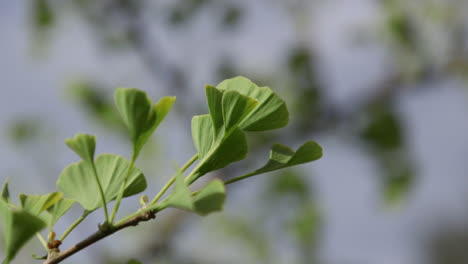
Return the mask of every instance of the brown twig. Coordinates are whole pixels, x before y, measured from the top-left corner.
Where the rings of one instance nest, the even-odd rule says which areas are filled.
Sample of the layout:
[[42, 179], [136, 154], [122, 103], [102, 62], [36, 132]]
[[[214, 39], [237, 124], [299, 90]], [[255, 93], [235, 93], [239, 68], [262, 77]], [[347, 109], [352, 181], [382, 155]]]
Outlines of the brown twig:
[[151, 212], [147, 212], [128, 220], [121, 224], [107, 230], [99, 230], [87, 238], [71, 247], [61, 252], [58, 252], [54, 254], [49, 256], [48, 259], [42, 264], [57, 264], [85, 248], [121, 230], [133, 226], [137, 226], [141, 222], [145, 222], [155, 218], [155, 214]]

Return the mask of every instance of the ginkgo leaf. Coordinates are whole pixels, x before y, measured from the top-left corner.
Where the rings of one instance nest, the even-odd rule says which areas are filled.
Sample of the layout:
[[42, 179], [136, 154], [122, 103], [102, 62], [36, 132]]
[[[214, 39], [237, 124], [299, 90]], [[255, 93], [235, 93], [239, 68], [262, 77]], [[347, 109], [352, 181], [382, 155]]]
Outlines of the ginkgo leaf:
[[258, 101], [257, 105], [243, 120], [239, 125], [241, 129], [248, 131], [262, 131], [281, 128], [287, 125], [289, 120], [289, 114], [285, 102], [268, 87], [259, 87], [247, 78], [243, 77], [235, 77], [224, 81], [217, 85], [217, 89], [228, 91], [236, 91], [245, 96], [249, 97]]
[[3, 231], [3, 239], [5, 258], [2, 263], [5, 264], [9, 264], [24, 244], [38, 232], [46, 227], [46, 223], [39, 218], [21, 209], [13, 209], [4, 201], [0, 198], [0, 214]]
[[20, 194], [19, 197], [21, 208], [33, 215], [37, 216], [51, 207], [58, 202], [62, 198], [63, 194], [58, 192], [53, 192], [48, 194], [42, 195], [30, 195]]
[[249, 97], [242, 95], [235, 91], [227, 91], [223, 93], [222, 100], [222, 110], [224, 126], [225, 130], [227, 131], [233, 127], [238, 126], [239, 123], [255, 108], [258, 103], [257, 101]]
[[214, 140], [212, 120], [210, 115], [202, 115], [198, 116], [194, 116], [192, 119], [192, 136], [194, 144], [198, 152], [200, 160], [204, 158], [211, 148]]
[[184, 176], [179, 170], [176, 175], [175, 185], [174, 189], [170, 195], [164, 200], [159, 204], [160, 210], [170, 207], [175, 208], [191, 211], [193, 210], [193, 201], [191, 196], [191, 192], [188, 186], [184, 180]]
[[[58, 178], [57, 185], [58, 189], [63, 192], [66, 196], [76, 201], [82, 205], [85, 210], [93, 211], [102, 206], [102, 202], [99, 194], [99, 190], [94, 177], [92, 166], [85, 162], [81, 161], [67, 166]], [[102, 154], [96, 158], [95, 163], [97, 174], [101, 183], [102, 187], [107, 203], [117, 198], [117, 196], [121, 187], [124, 182], [130, 162], [124, 158], [120, 156], [112, 154]], [[124, 197], [130, 196], [141, 192], [146, 189], [146, 181], [144, 176], [138, 168], [134, 167], [128, 177], [125, 188]]]
[[175, 101], [175, 97], [164, 97], [157, 103], [154, 106], [151, 100], [144, 91], [133, 89], [121, 88], [116, 90], [115, 95], [115, 99], [120, 114], [130, 133], [131, 140], [133, 145], [133, 155], [135, 159], [137, 157], [141, 149], [151, 135], [163, 120], [171, 108]]
[[215, 179], [208, 183], [204, 188], [194, 195], [194, 211], [198, 214], [204, 216], [211, 213], [218, 211], [222, 211], [224, 204], [226, 196], [224, 183], [219, 179]]
[[297, 151], [294, 151], [288, 147], [280, 144], [274, 144], [271, 149], [269, 159], [267, 163], [262, 167], [252, 172], [232, 179], [227, 181], [226, 184], [238, 181], [252, 176], [261, 174], [285, 168], [297, 165], [314, 161], [322, 157], [322, 149], [320, 145], [313, 141], [308, 141], [301, 146]]
[[56, 203], [52, 206], [47, 209], [48, 214], [50, 218], [46, 221], [49, 226], [53, 227], [58, 220], [67, 212], [69, 211], [75, 202], [75, 201], [70, 199], [62, 198]]
[[160, 203], [156, 205], [157, 209], [160, 210], [171, 207], [194, 212], [200, 215], [206, 215], [213, 212], [222, 210], [224, 205], [225, 197], [225, 191], [224, 184], [220, 179], [215, 179], [194, 195], [192, 195], [188, 185], [184, 180], [184, 175], [179, 171], [176, 176], [175, 186], [173, 192], [164, 200]]
[[84, 160], [88, 162], [93, 162], [94, 158], [95, 151], [96, 145], [96, 138], [94, 135], [84, 134], [77, 134], [75, 137], [66, 139], [65, 141], [66, 145], [82, 158]]
[[[232, 132], [219, 143], [211, 148], [207, 154], [200, 161], [193, 173], [189, 179], [190, 184], [194, 182], [195, 180], [209, 172], [223, 168], [232, 163], [238, 161], [243, 160], [247, 155], [248, 151], [247, 140], [244, 132], [242, 132], [239, 128], [235, 128]], [[199, 132], [191, 132], [194, 133], [201, 133]]]
[[223, 92], [215, 87], [208, 85], [205, 87], [206, 92], [206, 96], [210, 114], [209, 115], [212, 120], [212, 127], [215, 138], [219, 139], [222, 135], [224, 131], [223, 127], [224, 125], [223, 119], [222, 102]]

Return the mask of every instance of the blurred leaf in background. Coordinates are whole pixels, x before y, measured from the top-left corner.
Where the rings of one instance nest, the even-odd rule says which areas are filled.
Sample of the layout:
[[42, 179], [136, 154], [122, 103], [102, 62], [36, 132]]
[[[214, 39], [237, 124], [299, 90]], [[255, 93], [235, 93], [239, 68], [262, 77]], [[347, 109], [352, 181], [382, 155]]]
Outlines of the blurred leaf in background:
[[105, 92], [105, 88], [101, 85], [88, 80], [73, 81], [69, 86], [69, 92], [71, 99], [77, 102], [82, 108], [82, 109], [88, 113], [90, 117], [94, 119], [97, 123], [114, 131], [125, 132], [125, 126], [121, 121], [115, 107], [112, 95]]
[[371, 154], [380, 166], [382, 172], [383, 196], [386, 202], [390, 205], [395, 205], [405, 200], [415, 181], [415, 176], [410, 156], [408, 152], [403, 130], [403, 125], [397, 113], [390, 104], [377, 104], [368, 108], [367, 117], [367, 121], [361, 133], [361, 137], [370, 150]]

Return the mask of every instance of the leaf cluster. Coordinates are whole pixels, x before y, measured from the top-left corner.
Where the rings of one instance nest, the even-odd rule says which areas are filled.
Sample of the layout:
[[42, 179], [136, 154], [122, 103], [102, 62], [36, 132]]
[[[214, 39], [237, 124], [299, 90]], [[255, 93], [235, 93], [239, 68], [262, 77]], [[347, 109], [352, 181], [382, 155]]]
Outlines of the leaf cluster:
[[[212, 171], [218, 170], [247, 157], [248, 151], [246, 132], [274, 130], [288, 125], [289, 115], [285, 102], [268, 87], [260, 87], [242, 76], [222, 81], [217, 87], [206, 85], [206, 95], [209, 114], [194, 116], [192, 120], [192, 135], [195, 148], [197, 152], [183, 167], [177, 168], [174, 175], [150, 202], [146, 194], [140, 197], [141, 208], [118, 221], [115, 220], [122, 199], [145, 191], [147, 187], [145, 175], [135, 164], [140, 152], [147, 141], [168, 114], [175, 101], [175, 97], [164, 97], [154, 104], [144, 91], [136, 89], [120, 88], [115, 91], [115, 100], [118, 112], [129, 133], [129, 138], [132, 144], [132, 154], [129, 160], [117, 154], [106, 153], [95, 156], [96, 136], [87, 134], [78, 134], [74, 137], [65, 140], [66, 145], [82, 159], [66, 167], [59, 176], [56, 184], [59, 191], [41, 195], [19, 194], [19, 206], [13, 203], [10, 196], [8, 181], [2, 187], [0, 200], [0, 212], [6, 256], [2, 264], [8, 264], [24, 244], [36, 234], [47, 251], [46, 263], [58, 263], [63, 257], [59, 247], [63, 240], [91, 213], [102, 208], [105, 218], [96, 234], [96, 240], [85, 242], [91, 244], [106, 236], [141, 220], [147, 220], [159, 212], [168, 208], [176, 208], [196, 213], [203, 216], [223, 209], [226, 194], [225, 185], [256, 175], [317, 160], [322, 156], [322, 148], [313, 141], [306, 142], [296, 151], [280, 144], [274, 144], [271, 149], [269, 159], [263, 167], [225, 181], [215, 178], [199, 190], [193, 192], [189, 186], [201, 177]], [[79, 204], [83, 210], [83, 215], [70, 226], [59, 239], [55, 240], [54, 225], [75, 204]], [[48, 242], [38, 232], [47, 227], [49, 231]], [[115, 201], [112, 211], [107, 208], [110, 201]], [[185, 173], [198, 159], [198, 162], [189, 173]], [[163, 198], [164, 194], [172, 187], [171, 192]]]

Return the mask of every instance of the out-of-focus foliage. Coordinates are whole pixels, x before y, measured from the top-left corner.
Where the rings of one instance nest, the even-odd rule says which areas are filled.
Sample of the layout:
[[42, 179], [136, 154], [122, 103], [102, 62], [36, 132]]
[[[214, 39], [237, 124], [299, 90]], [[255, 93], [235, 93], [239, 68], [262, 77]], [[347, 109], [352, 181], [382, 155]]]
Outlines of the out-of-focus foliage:
[[97, 84], [90, 81], [86, 81], [82, 80], [71, 83], [69, 87], [69, 93], [72, 100], [77, 102], [81, 106], [84, 111], [88, 112], [89, 116], [95, 120], [98, 123], [111, 129], [115, 129], [120, 130], [124, 128], [119, 116], [115, 109], [111, 96], [104, 92], [102, 85]]
[[390, 204], [395, 204], [402, 201], [406, 196], [410, 190], [415, 180], [415, 176], [410, 159], [408, 156], [406, 143], [404, 137], [403, 126], [397, 114], [393, 109], [391, 105], [385, 104], [380, 104], [370, 107], [366, 116], [368, 120], [361, 133], [361, 137], [368, 147], [379, 166], [383, 172], [382, 186], [385, 200]]

